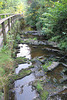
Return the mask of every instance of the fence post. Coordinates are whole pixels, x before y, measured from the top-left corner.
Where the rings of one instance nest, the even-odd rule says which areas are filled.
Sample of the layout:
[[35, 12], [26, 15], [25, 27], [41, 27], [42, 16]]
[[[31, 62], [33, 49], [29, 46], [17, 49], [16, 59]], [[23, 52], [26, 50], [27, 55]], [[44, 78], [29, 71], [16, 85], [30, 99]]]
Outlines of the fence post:
[[8, 19], [8, 31], [10, 31], [10, 19]]
[[5, 26], [4, 22], [3, 21], [2, 26], [3, 38], [4, 45], [6, 45], [6, 37]]
[[12, 23], [12, 16], [11, 18], [11, 25]]

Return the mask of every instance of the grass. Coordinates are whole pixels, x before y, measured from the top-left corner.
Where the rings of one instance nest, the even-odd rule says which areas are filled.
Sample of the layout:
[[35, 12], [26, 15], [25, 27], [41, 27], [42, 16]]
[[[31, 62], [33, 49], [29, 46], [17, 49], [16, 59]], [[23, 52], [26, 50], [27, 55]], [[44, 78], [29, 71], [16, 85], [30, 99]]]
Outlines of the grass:
[[[0, 52], [0, 91], [3, 88], [4, 91], [4, 95], [5, 95], [5, 85], [7, 84], [9, 88], [9, 83], [10, 83], [9, 76], [12, 76], [14, 68], [13, 68], [13, 59], [11, 58], [11, 49], [9, 48], [9, 46], [4, 46]], [[0, 95], [0, 100], [1, 100], [1, 98], [3, 95], [2, 95], [3, 93], [1, 93], [1, 95]], [[5, 97], [5, 96], [4, 96]]]
[[[16, 41], [14, 39], [15, 39], [15, 35], [16, 33], [13, 32], [14, 34], [11, 34], [9, 35], [9, 33], [7, 34], [7, 44], [6, 45], [3, 45], [3, 48], [1, 49], [1, 51], [0, 51], [0, 90], [2, 90], [3, 89], [4, 90], [4, 95], [5, 95], [6, 92], [5, 92], [7, 90], [5, 89], [6, 84], [9, 87], [10, 85], [9, 84], [10, 84], [10, 80], [12, 80], [12, 78], [14, 78], [14, 77], [12, 77], [14, 75], [14, 70], [15, 68], [14, 68], [14, 59], [11, 56], [12, 55], [12, 50], [13, 50], [13, 44]], [[27, 72], [27, 71], [24, 71], [23, 74], [21, 74], [17, 77], [23, 76], [30, 73], [30, 71]], [[0, 99], [2, 95], [2, 93], [0, 93]], [[20, 37], [17, 37], [17, 39], [19, 39], [20, 40]], [[17, 47], [17, 45], [15, 44], [15, 47]], [[12, 32], [11, 32], [12, 33]], [[5, 96], [4, 96], [5, 97]], [[0, 100], [1, 100], [1, 99]]]
[[7, 45], [3, 47], [0, 52], [0, 84], [2, 84], [2, 82], [5, 84], [4, 82], [6, 81], [7, 82], [6, 80], [8, 79], [9, 73], [10, 75], [13, 69], [13, 59], [11, 57], [11, 48], [10, 50], [8, 45]]
[[1, 91], [0, 94], [0, 100], [2, 100], [3, 93]]
[[[3, 88], [5, 94], [5, 90], [4, 86], [7, 84], [9, 87], [10, 79], [9, 81], [9, 76], [12, 76], [14, 68], [13, 67], [14, 61], [11, 56], [11, 52], [13, 40], [13, 37], [7, 35], [7, 43], [5, 46], [4, 44], [0, 51], [0, 90], [2, 90]], [[0, 97], [1, 98], [2, 94], [2, 92]], [[0, 100], [1, 100], [2, 99], [0, 99]]]

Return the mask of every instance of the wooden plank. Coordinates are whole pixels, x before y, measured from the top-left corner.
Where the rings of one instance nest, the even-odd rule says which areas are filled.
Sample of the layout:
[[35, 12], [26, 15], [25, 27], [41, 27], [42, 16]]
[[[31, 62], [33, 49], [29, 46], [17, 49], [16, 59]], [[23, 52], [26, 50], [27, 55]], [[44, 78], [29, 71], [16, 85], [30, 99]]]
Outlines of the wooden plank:
[[0, 20], [0, 24], [1, 24], [5, 21], [12, 17], [18, 16], [17, 17], [21, 15], [22, 14], [16, 14], [11, 16], [10, 16], [6, 18], [4, 18]]
[[0, 37], [0, 49], [2, 47], [3, 41], [3, 34], [1, 34]]
[[[8, 20], [8, 29], [10, 32], [10, 17], [11, 19], [11, 23], [14, 22], [12, 21], [16, 19], [20, 16], [24, 14], [14, 14], [16, 15], [12, 15], [6, 18], [2, 18], [4, 19], [0, 20], [0, 23], [2, 26], [3, 40], [5, 46], [7, 41], [6, 40], [6, 36], [5, 25], [5, 21]], [[1, 15], [1, 14], [0, 13], [0, 15]]]
[[6, 18], [4, 18], [0, 20], [0, 24], [1, 24], [5, 21], [14, 16], [16, 15], [11, 15], [13, 16], [10, 16]]
[[8, 31], [10, 31], [10, 19], [8, 19]]
[[0, 14], [0, 16], [5, 15], [3, 16], [8, 15], [15, 15], [13, 14], [8, 13], [6, 14]]
[[4, 22], [3, 21], [2, 26], [3, 38], [4, 45], [6, 45], [6, 37], [5, 26]]
[[11, 16], [11, 23], [12, 25], [12, 20], [13, 20]]

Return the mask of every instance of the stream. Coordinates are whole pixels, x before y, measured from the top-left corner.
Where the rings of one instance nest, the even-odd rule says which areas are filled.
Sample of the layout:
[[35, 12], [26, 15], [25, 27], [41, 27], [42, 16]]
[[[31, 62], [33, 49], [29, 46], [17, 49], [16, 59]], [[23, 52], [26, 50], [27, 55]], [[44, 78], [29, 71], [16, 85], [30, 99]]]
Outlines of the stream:
[[[50, 49], [58, 49], [49, 45], [40, 44], [36, 45], [37, 44], [22, 43], [23, 44], [18, 44], [18, 47], [20, 47], [18, 50], [17, 57], [24, 57], [28, 59], [29, 59], [29, 62], [24, 63], [20, 64], [18, 64], [18, 66], [15, 70], [16, 75], [17, 75], [22, 71], [20, 70], [26, 69], [30, 67], [32, 64], [34, 67], [35, 68], [31, 68], [32, 73], [27, 76], [24, 77], [15, 81], [14, 84], [14, 89], [13, 87], [14, 93], [13, 91], [12, 96], [10, 100], [42, 100], [39, 98], [39, 94], [35, 88], [35, 87], [32, 86], [32, 83], [41, 78], [43, 78], [43, 79], [45, 82], [47, 78], [52, 80], [51, 82], [48, 82], [45, 86], [44, 84], [44, 89], [48, 91], [50, 95], [52, 95], [54, 91], [53, 91], [55, 88], [55, 92], [59, 92], [56, 90], [60, 89], [60, 91], [62, 86], [62, 90], [63, 89], [62, 85], [60, 88], [60, 85], [56, 86], [52, 84], [53, 80], [55, 82], [56, 80], [56, 82], [60, 82], [64, 77], [67, 78], [67, 75], [64, 75], [63, 77], [63, 71], [67, 69], [67, 68], [62, 65], [62, 64], [58, 67], [52, 71], [48, 72], [45, 76], [45, 74], [43, 70], [40, 70], [40, 68], [45, 61], [48, 62], [46, 61], [50, 60], [54, 61], [54, 59], [58, 59], [62, 57], [62, 54], [61, 54], [57, 52], [50, 51]], [[66, 100], [67, 97], [63, 95], [64, 96], [60, 95], [57, 94], [57, 97], [56, 95], [47, 99], [48, 100]], [[29, 37], [31, 38], [36, 37], [33, 35], [24, 35], [24, 37], [23, 35], [24, 39], [28, 39]], [[45, 41], [44, 38], [45, 37], [42, 37], [36, 36], [38, 40], [38, 41], [42, 41], [41, 42]], [[33, 60], [32, 62], [31, 60], [32, 58]], [[46, 49], [48, 48], [49, 50]], [[62, 98], [64, 97], [65, 99]], [[66, 86], [65, 84], [64, 86]], [[36, 99], [37, 98], [39, 99]]]

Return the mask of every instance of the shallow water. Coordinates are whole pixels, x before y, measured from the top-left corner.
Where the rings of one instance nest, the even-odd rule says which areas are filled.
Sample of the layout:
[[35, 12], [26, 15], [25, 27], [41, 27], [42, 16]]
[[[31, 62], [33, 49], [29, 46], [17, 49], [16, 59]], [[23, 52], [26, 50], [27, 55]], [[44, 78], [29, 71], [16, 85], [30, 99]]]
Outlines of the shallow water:
[[17, 53], [17, 57], [25, 57], [29, 59], [33, 59], [31, 58], [42, 56], [47, 57], [50, 56], [48, 57], [52, 56], [59, 57], [62, 55], [57, 54], [59, 53], [49, 51], [49, 50], [44, 49], [49, 47], [50, 48], [49, 46], [41, 45], [35, 45], [23, 44], [19, 44], [20, 49], [19, 50], [20, 53]]
[[63, 71], [65, 69], [66, 69], [61, 63], [58, 67], [53, 70], [49, 72], [47, 72], [47, 77], [49, 77], [52, 81], [56, 82], [60, 82], [62, 78], [63, 80], [65, 76], [66, 75], [62, 75], [64, 74]]
[[15, 93], [15, 100], [32, 100], [37, 97], [36, 92], [35, 90], [32, 90], [32, 86], [29, 86], [28, 84], [26, 85], [22, 88], [21, 87], [18, 91], [17, 89], [18, 92]]
[[25, 57], [31, 59], [30, 51], [31, 51], [30, 47], [26, 44], [19, 44], [20, 49], [19, 52], [21, 52], [17, 54], [17, 57]]
[[18, 68], [15, 69], [15, 73], [18, 74], [19, 74], [19, 72], [23, 69], [25, 69], [32, 65], [31, 61], [30, 63], [20, 64], [19, 63]]
[[32, 85], [30, 85], [30, 82], [32, 82], [36, 79], [35, 78], [34, 74], [31, 74], [19, 80], [15, 81], [15, 100], [32, 100], [37, 97], [37, 95], [36, 91], [32, 89]]
[[50, 100], [67, 100], [67, 88], [63, 90], [64, 91], [59, 92], [55, 95], [51, 97], [50, 96]]
[[[62, 56], [56, 52], [51, 51], [47, 50], [45, 49], [47, 48], [51, 48], [52, 49], [54, 48], [50, 46], [40, 45], [35, 45], [23, 44], [19, 44], [20, 50], [19, 48], [19, 53], [17, 53], [17, 57], [25, 57], [29, 59], [34, 59], [32, 58], [40, 57], [42, 59], [46, 58], [45, 57], [49, 59], [49, 58], [53, 57], [57, 58], [56, 57], [60, 58]], [[36, 78], [33, 73], [21, 79], [15, 81], [15, 87], [14, 85], [15, 95], [14, 100], [32, 100], [38, 96], [37, 92], [35, 92], [37, 91], [32, 89], [32, 84], [31, 83], [36, 80]], [[54, 72], [51, 72], [47, 73], [47, 77], [51, 79], [53, 82], [53, 80], [59, 82], [63, 77], [61, 73], [63, 71], [64, 67], [62, 66], [61, 66], [57, 67], [57, 68], [52, 71]], [[19, 64], [17, 69], [16, 67], [15, 73], [18, 74], [19, 74], [22, 69], [25, 69], [32, 65], [32, 64], [37, 67], [38, 65], [38, 67], [42, 65], [40, 65], [41, 63], [37, 61], [36, 62], [20, 64]], [[45, 37], [42, 38], [38, 37], [39, 40], [43, 40], [44, 38]], [[33, 37], [32, 35], [31, 39]], [[36, 68], [33, 69], [36, 70]], [[60, 100], [62, 99], [57, 99]], [[58, 98], [60, 98], [59, 96]], [[26, 36], [25, 37], [26, 39]], [[28, 39], [28, 36], [27, 37]]]

